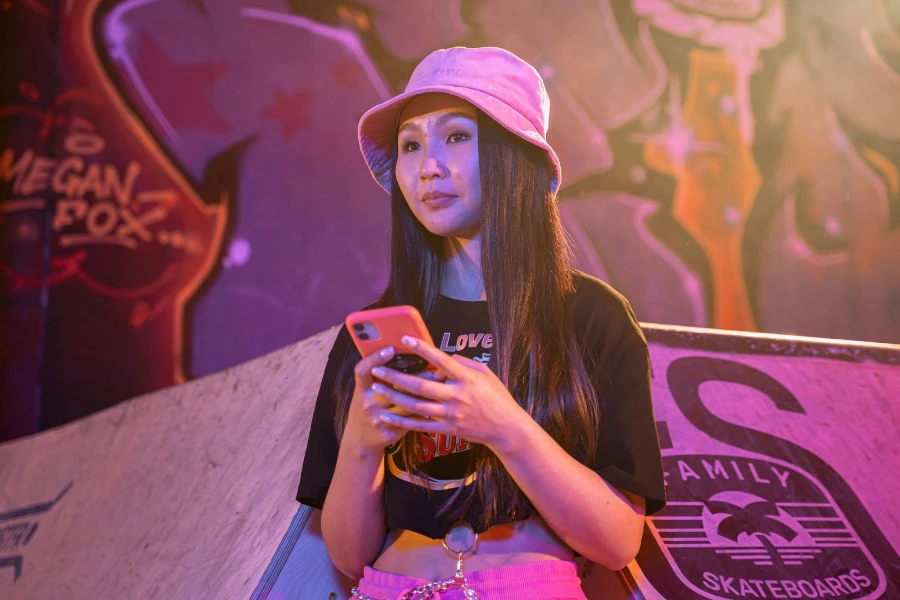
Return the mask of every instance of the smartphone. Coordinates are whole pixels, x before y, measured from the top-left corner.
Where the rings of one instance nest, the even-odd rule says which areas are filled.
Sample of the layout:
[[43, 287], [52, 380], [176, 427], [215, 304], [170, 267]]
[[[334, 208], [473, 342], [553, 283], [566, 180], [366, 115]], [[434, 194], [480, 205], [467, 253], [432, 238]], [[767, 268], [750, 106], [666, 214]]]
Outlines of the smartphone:
[[433, 345], [433, 341], [418, 310], [414, 306], [403, 305], [353, 312], [346, 318], [345, 324], [362, 357], [366, 357], [388, 347], [393, 347], [396, 354], [385, 366], [404, 373], [415, 374], [429, 369], [430, 365], [426, 360], [416, 354], [402, 352], [406, 347], [402, 342], [402, 337], [408, 335], [421, 339]]

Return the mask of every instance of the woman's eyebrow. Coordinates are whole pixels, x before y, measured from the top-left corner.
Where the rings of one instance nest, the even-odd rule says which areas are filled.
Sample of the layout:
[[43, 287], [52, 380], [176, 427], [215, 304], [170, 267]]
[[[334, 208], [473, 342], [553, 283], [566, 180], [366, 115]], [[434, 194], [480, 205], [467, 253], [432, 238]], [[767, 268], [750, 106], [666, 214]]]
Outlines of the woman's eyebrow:
[[[439, 126], [444, 124], [451, 119], [460, 117], [465, 118], [471, 121], [474, 120], [472, 115], [470, 113], [462, 111], [451, 111], [453, 112], [446, 113], [437, 118], [436, 124]], [[420, 130], [421, 128], [412, 121], [406, 121], [399, 129], [398, 133], [407, 130]]]

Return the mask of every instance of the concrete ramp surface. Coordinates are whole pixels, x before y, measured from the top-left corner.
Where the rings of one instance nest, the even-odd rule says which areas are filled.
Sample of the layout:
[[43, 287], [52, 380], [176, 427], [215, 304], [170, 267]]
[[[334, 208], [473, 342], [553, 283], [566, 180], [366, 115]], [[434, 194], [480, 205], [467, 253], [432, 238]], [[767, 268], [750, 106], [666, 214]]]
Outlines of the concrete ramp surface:
[[[900, 523], [895, 506], [900, 493], [900, 346], [728, 333], [647, 325], [654, 371], [654, 403], [663, 449], [669, 506], [647, 521], [639, 558], [620, 573], [581, 563], [585, 591], [591, 600], [624, 599], [767, 598], [900, 599]], [[297, 344], [230, 370], [134, 399], [60, 428], [0, 445], [0, 595], [1, 599], [185, 598], [347, 598], [350, 583], [332, 568], [318, 532], [318, 513], [297, 504], [294, 499], [316, 392], [336, 327]]]

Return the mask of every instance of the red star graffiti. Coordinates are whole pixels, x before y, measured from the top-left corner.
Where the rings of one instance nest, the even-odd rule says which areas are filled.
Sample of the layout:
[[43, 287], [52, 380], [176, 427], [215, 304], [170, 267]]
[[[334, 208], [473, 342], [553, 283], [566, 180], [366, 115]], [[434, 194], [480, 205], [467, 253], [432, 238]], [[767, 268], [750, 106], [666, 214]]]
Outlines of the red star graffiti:
[[260, 113], [263, 117], [279, 121], [286, 139], [291, 139], [296, 130], [301, 126], [309, 123], [306, 110], [311, 95], [305, 91], [299, 91], [292, 94], [287, 93], [279, 87], [274, 90], [275, 98], [272, 104], [265, 108]]
[[220, 63], [206, 64], [180, 64], [173, 61], [149, 34], [141, 33], [135, 67], [157, 106], [174, 129], [196, 127], [216, 131], [226, 132], [231, 130], [230, 124], [216, 112], [211, 103], [207, 89], [230, 69], [228, 65]]

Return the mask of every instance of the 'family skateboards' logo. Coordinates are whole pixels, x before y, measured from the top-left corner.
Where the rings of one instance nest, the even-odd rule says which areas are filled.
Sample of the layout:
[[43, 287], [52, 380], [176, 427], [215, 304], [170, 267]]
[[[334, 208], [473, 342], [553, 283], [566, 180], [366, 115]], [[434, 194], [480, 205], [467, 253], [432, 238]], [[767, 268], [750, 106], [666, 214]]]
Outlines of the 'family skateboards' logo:
[[39, 525], [39, 515], [49, 512], [71, 488], [74, 482], [70, 482], [52, 501], [24, 507], [0, 513], [0, 570], [10, 567], [13, 571], [13, 582], [17, 581], [22, 573], [24, 561], [23, 550], [33, 538]]
[[669, 502], [665, 510], [648, 519], [650, 531], [678, 577], [698, 597], [727, 600], [753, 598], [822, 598], [858, 600], [879, 598], [885, 588], [884, 574], [839, 507], [820, 483], [808, 474], [789, 464], [767, 458], [717, 455], [669, 455], [664, 458]]

